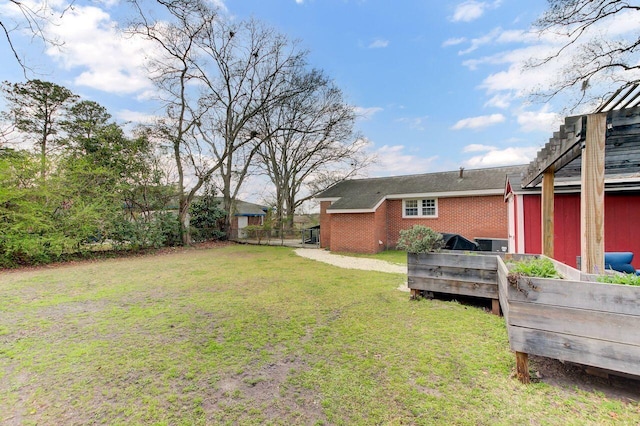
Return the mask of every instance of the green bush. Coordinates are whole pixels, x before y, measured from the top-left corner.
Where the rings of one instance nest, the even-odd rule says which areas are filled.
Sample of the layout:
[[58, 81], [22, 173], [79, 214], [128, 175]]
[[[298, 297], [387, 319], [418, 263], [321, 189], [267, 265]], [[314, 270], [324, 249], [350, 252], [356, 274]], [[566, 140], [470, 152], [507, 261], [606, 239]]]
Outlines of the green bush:
[[221, 202], [217, 200], [210, 191], [207, 191], [203, 197], [193, 202], [190, 207], [190, 223], [192, 240], [197, 242], [223, 239], [226, 235], [222, 229], [224, 225], [224, 220], [226, 213], [220, 206]]
[[532, 277], [547, 278], [561, 278], [561, 277], [556, 270], [554, 264], [549, 259], [543, 258], [536, 258], [532, 259], [510, 263], [510, 274], [513, 274]]
[[603, 283], [619, 284], [635, 286], [640, 286], [640, 276], [633, 274], [614, 274], [610, 275], [602, 275], [597, 278], [597, 281]]
[[444, 246], [442, 234], [422, 225], [414, 225], [412, 228], [400, 231], [400, 236], [397, 244], [397, 248], [412, 253], [436, 252], [441, 250]]

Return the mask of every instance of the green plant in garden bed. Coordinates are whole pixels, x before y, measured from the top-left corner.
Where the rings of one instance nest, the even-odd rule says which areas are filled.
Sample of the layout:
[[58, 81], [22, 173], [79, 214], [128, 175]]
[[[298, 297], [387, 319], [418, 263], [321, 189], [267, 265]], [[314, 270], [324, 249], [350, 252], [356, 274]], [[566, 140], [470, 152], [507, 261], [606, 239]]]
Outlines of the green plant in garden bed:
[[436, 252], [441, 250], [445, 244], [443, 240], [442, 234], [422, 225], [414, 225], [412, 228], [400, 231], [397, 246], [398, 250], [404, 250], [410, 253], [417, 253]]
[[510, 275], [517, 275], [542, 278], [555, 278], [559, 279], [562, 278], [556, 270], [554, 264], [549, 259], [543, 258], [535, 258], [533, 259], [520, 261], [509, 263]]
[[619, 284], [635, 286], [640, 286], [640, 276], [633, 274], [614, 274], [610, 275], [602, 275], [597, 278], [597, 281], [603, 283]]

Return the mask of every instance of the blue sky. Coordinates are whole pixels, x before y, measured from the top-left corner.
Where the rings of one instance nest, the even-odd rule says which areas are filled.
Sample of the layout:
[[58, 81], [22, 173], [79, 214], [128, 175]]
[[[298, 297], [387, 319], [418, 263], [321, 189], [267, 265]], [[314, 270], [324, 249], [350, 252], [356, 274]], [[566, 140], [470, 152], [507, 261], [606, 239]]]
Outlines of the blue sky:
[[[530, 32], [531, 24], [548, 6], [545, 0], [491, 0], [441, 1], [407, 0], [396, 2], [377, 0], [215, 0], [229, 19], [256, 18], [265, 21], [309, 50], [311, 65], [324, 70], [333, 78], [360, 115], [356, 128], [370, 141], [368, 148], [379, 160], [367, 172], [369, 176], [383, 176], [457, 169], [528, 163], [558, 127], [567, 99], [558, 98], [551, 103], [531, 103], [527, 95], [530, 90], [557, 77], [559, 64], [525, 72], [522, 68], [524, 62], [558, 47], [558, 40]], [[159, 112], [152, 101], [153, 89], [142, 68], [145, 48], [138, 42], [118, 38], [114, 29], [119, 17], [127, 16], [123, 4], [116, 0], [76, 1], [74, 9], [66, 13], [60, 24], [46, 29], [65, 42], [63, 49], [45, 48], [36, 40], [13, 33], [16, 46], [38, 73], [31, 76], [64, 85], [76, 93], [101, 103], [119, 120], [144, 120]], [[1, 80], [21, 81], [25, 78], [3, 42], [0, 46], [3, 62]], [[0, 0], [0, 15], [12, 18], [11, 3]], [[637, 22], [615, 27], [636, 32]], [[49, 4], [62, 5], [64, 0], [49, 0]]]

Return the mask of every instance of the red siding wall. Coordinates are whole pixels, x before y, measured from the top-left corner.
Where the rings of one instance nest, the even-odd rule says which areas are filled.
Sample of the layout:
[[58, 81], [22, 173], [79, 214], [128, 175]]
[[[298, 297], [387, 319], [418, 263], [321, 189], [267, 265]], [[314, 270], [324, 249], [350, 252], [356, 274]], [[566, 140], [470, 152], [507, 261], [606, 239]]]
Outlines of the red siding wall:
[[477, 237], [496, 238], [508, 238], [508, 227], [507, 206], [502, 195], [498, 196], [438, 198], [438, 218], [431, 219], [421, 218], [402, 218], [402, 200], [385, 200], [374, 213], [339, 213], [327, 214], [326, 211], [331, 202], [321, 202], [321, 247], [328, 248], [332, 251], [340, 251], [374, 253], [396, 245], [400, 230], [409, 228], [416, 224], [421, 224], [442, 232], [456, 233], [472, 240]]
[[[640, 228], [637, 224], [640, 217], [640, 194], [636, 193], [605, 194], [605, 251], [630, 251], [634, 253], [634, 266], [640, 270]], [[554, 198], [554, 257], [558, 260], [571, 266], [577, 266], [576, 258], [580, 255], [580, 194], [556, 194]], [[525, 252], [535, 254], [541, 253], [541, 197], [537, 195], [525, 195], [523, 202], [524, 206], [525, 238]]]

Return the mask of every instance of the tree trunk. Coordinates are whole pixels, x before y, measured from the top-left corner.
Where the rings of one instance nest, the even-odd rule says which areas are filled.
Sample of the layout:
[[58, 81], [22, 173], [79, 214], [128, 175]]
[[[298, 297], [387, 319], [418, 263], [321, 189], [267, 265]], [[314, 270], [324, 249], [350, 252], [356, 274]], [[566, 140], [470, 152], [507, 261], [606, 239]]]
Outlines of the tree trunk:
[[192, 243], [190, 231], [189, 217], [188, 213], [189, 209], [189, 203], [187, 197], [181, 196], [180, 198], [179, 213], [178, 217], [180, 234], [181, 241], [184, 246], [188, 246]]

